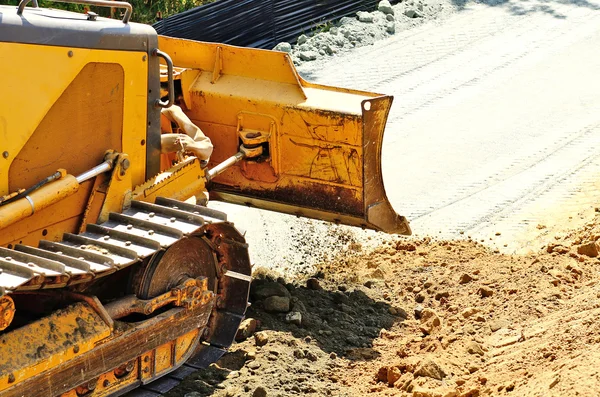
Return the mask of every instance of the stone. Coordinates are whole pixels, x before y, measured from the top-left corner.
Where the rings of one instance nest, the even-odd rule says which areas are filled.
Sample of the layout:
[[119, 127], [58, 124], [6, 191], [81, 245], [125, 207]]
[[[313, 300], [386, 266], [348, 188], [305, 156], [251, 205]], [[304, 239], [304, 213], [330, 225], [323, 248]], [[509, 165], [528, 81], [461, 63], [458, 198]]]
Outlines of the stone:
[[478, 294], [483, 298], [489, 297], [493, 296], [494, 292], [492, 289], [486, 286], [482, 286], [478, 291]]
[[305, 43], [308, 39], [309, 38], [305, 35], [303, 34], [299, 36], [297, 40], [297, 45], [301, 45]]
[[412, 9], [408, 9], [404, 11], [404, 15], [410, 18], [417, 18], [422, 16], [416, 11], [417, 10]]
[[392, 21], [393, 22], [388, 22], [386, 25], [386, 32], [389, 34], [394, 34], [396, 30], [396, 27], [394, 22]]
[[302, 322], [302, 316], [300, 312], [291, 312], [286, 315], [285, 320], [286, 322], [300, 326]]
[[477, 342], [471, 341], [467, 343], [466, 348], [466, 349], [469, 354], [484, 355], [484, 352], [482, 348]]
[[414, 313], [415, 319], [420, 319], [424, 308], [422, 305], [416, 305], [414, 309]]
[[473, 277], [470, 275], [466, 273], [462, 275], [461, 276], [459, 280], [459, 284], [464, 284], [468, 283], [473, 280]]
[[378, 5], [378, 9], [379, 11], [389, 15], [389, 14], [393, 15], [394, 14], [394, 10], [389, 1], [387, 0], [381, 0]]
[[387, 381], [390, 386], [394, 385], [395, 382], [400, 379], [400, 378], [402, 374], [399, 368], [397, 367], [389, 367], [387, 373]]
[[373, 15], [368, 12], [360, 11], [358, 11], [357, 14], [358, 19], [360, 22], [367, 23], [372, 23], [374, 18], [373, 19]]
[[290, 297], [290, 293], [285, 286], [279, 283], [275, 282], [265, 282], [267, 283], [260, 284], [252, 289], [252, 295], [256, 300], [260, 300], [265, 299], [272, 296]]
[[306, 354], [306, 358], [311, 361], [316, 362], [318, 360], [318, 356], [314, 353], [313, 352], [309, 352]]
[[465, 318], [469, 318], [474, 315], [478, 313], [479, 313], [479, 309], [473, 307], [469, 307], [467, 308], [461, 312], [462, 317]]
[[432, 309], [427, 308], [422, 311], [421, 316], [421, 320], [420, 318], [421, 323], [419, 328], [424, 334], [429, 335], [434, 333], [438, 331], [441, 327], [441, 321], [439, 317], [436, 312]]
[[255, 370], [261, 367], [261, 363], [257, 361], [252, 361], [246, 366], [250, 369]]
[[236, 341], [244, 341], [255, 333], [257, 326], [257, 321], [252, 318], [245, 318], [241, 323], [239, 327], [235, 337]]
[[305, 313], [308, 311], [307, 310], [303, 302], [299, 300], [295, 299], [297, 300], [292, 299], [291, 301], [292, 305], [291, 308], [292, 310], [298, 312]]
[[414, 373], [415, 376], [427, 377], [439, 380], [441, 380], [447, 376], [446, 372], [434, 361], [430, 359], [427, 359], [418, 367]]
[[282, 43], [278, 43], [273, 49], [275, 51], [279, 51], [288, 53], [291, 52], [292, 48], [291, 44], [287, 42], [280, 42]]
[[448, 298], [449, 296], [449, 292], [447, 291], [440, 291], [435, 294], [435, 299], [439, 301], [440, 300], [443, 298]]
[[267, 390], [264, 387], [260, 386], [253, 391], [252, 397], [265, 397], [269, 394], [267, 394]]
[[288, 312], [290, 309], [290, 300], [288, 297], [276, 296], [272, 296], [264, 299], [264, 310], [268, 312]]
[[298, 54], [298, 55], [301, 60], [305, 61], [309, 61], [316, 60], [318, 56], [317, 52], [313, 51], [303, 51]]
[[318, 279], [314, 278], [310, 278], [306, 281], [306, 285], [308, 289], [313, 290], [322, 290], [322, 288]]
[[425, 299], [425, 295], [421, 293], [419, 293], [415, 295], [415, 301], [418, 303], [423, 303]]
[[387, 15], [386, 16], [386, 20], [389, 22], [393, 22], [395, 19], [393, 15], [389, 14]]
[[263, 332], [258, 332], [254, 334], [255, 342], [256, 346], [262, 346], [266, 345], [269, 341], [269, 336], [266, 332], [262, 331]]
[[590, 257], [596, 257], [599, 255], [599, 251], [598, 244], [595, 242], [588, 242], [590, 243], [583, 244], [578, 246], [577, 249], [578, 254], [583, 255]]
[[508, 322], [503, 320], [494, 320], [489, 323], [490, 329], [493, 332], [495, 332], [499, 330], [508, 326]]

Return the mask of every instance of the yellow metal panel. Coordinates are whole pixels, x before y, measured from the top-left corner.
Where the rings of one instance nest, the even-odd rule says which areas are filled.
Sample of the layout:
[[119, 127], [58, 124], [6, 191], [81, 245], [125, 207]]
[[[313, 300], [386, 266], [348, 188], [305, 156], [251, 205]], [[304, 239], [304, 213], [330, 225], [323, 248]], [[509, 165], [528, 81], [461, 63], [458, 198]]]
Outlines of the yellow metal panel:
[[196, 329], [192, 331], [178, 338], [177, 338], [175, 346], [175, 364], [179, 365], [188, 355], [190, 348], [194, 346], [200, 330]]
[[4, 334], [2, 338], [3, 342], [0, 348], [0, 391], [4, 390], [15, 384], [38, 374], [45, 370], [56, 366], [92, 349], [100, 341], [110, 336], [111, 331], [97, 313], [84, 303], [77, 303], [66, 308], [55, 312], [29, 325]]
[[[2, 152], [7, 152], [9, 156], [0, 158], [0, 195], [8, 194], [8, 171], [13, 160], [26, 143], [53, 104], [69, 84], [87, 63], [94, 62], [119, 63], [125, 71], [124, 91], [125, 95], [123, 129], [123, 151], [129, 155], [132, 163], [132, 176], [134, 183], [141, 183], [145, 177], [145, 147], [140, 143], [146, 139], [147, 88], [147, 63], [144, 59], [145, 53], [133, 52], [81, 49], [11, 43], [0, 43], [0, 51], [3, 55], [0, 64], [0, 76], [11, 76], [3, 81], [3, 90], [10, 93], [10, 102], [3, 105], [0, 114], [0, 138]], [[46, 76], [43, 72], [43, 66], [52, 65], [52, 76]], [[55, 150], [50, 140], [48, 150]], [[67, 135], [69, 126], [64, 125]]]
[[171, 368], [173, 364], [173, 356], [172, 352], [173, 346], [173, 342], [168, 343], [160, 346], [155, 350], [155, 374], [159, 374]]

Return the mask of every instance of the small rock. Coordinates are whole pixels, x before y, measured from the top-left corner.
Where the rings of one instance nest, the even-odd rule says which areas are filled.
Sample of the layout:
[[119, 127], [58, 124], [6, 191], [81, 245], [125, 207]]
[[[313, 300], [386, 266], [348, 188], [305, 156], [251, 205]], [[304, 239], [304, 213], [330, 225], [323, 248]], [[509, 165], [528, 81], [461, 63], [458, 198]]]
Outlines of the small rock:
[[346, 292], [347, 290], [347, 286], [345, 285], [339, 285], [338, 284], [337, 289], [342, 292]]
[[599, 253], [598, 243], [594, 242], [588, 242], [590, 243], [583, 244], [577, 247], [577, 251], [580, 255], [584, 255], [590, 257], [597, 257]]
[[306, 355], [306, 358], [311, 361], [315, 362], [319, 359], [318, 358], [316, 354], [312, 352], [308, 352]]
[[309, 61], [316, 60], [318, 56], [317, 52], [313, 51], [303, 51], [298, 54], [298, 55], [301, 60], [305, 61]]
[[416, 11], [417, 10], [412, 9], [408, 9], [404, 11], [404, 15], [410, 18], [417, 18], [422, 16]]
[[437, 363], [430, 359], [427, 359], [418, 367], [414, 373], [415, 376], [427, 377], [439, 380], [441, 380], [447, 376], [445, 372]]
[[442, 292], [437, 292], [435, 295], [435, 299], [439, 301], [440, 299], [444, 298], [448, 298], [449, 296], [449, 292], [447, 291], [440, 291]]
[[297, 45], [301, 45], [305, 43], [308, 39], [309, 38], [305, 35], [303, 34], [299, 36], [297, 40]]
[[345, 294], [340, 292], [335, 291], [337, 292], [334, 292], [332, 298], [334, 302], [334, 303], [341, 304], [347, 304], [350, 302], [350, 298]]
[[254, 391], [252, 395], [254, 397], [266, 397], [267, 395], [267, 391], [264, 387], [260, 386], [254, 390]]
[[265, 299], [272, 296], [290, 297], [290, 293], [285, 286], [279, 283], [275, 282], [265, 282], [267, 283], [260, 284], [256, 287], [252, 289], [252, 295], [256, 300], [260, 300]]
[[479, 312], [479, 309], [473, 307], [469, 307], [467, 308], [461, 312], [461, 314], [464, 318], [468, 318]]
[[414, 309], [414, 313], [415, 319], [420, 319], [424, 308], [422, 305], [416, 305]]
[[469, 354], [484, 355], [484, 352], [482, 348], [477, 342], [471, 341], [467, 343], [466, 348], [466, 349]]
[[392, 22], [388, 22], [386, 25], [386, 32], [390, 34], [394, 34], [396, 30], [395, 24], [392, 20]]
[[392, 15], [394, 14], [394, 10], [389, 1], [387, 0], [381, 0], [378, 5], [378, 9], [379, 11], [384, 13], [385, 14]]
[[247, 318], [242, 321], [239, 327], [235, 337], [236, 341], [244, 341], [249, 337], [253, 335], [256, 330], [257, 326], [257, 321], [252, 318]]
[[269, 337], [267, 333], [263, 331], [262, 332], [258, 332], [254, 334], [256, 347], [257, 346], [262, 346], [266, 345], [269, 341]]
[[473, 280], [473, 277], [471, 275], [464, 273], [466, 274], [461, 275], [460, 279], [459, 280], [459, 284], [464, 284], [468, 283]]
[[252, 361], [246, 366], [250, 369], [255, 370], [261, 367], [261, 363], [257, 361]]
[[388, 367], [386, 366], [382, 367], [380, 367], [377, 374], [377, 380], [382, 382], [386, 382], [387, 380]]
[[322, 290], [322, 288], [318, 279], [314, 278], [309, 278], [306, 282], [307, 288], [311, 290]]
[[389, 14], [387, 15], [386, 16], [386, 20], [390, 22], [393, 22], [395, 19], [393, 15]]
[[286, 315], [285, 320], [286, 322], [300, 326], [302, 321], [302, 316], [300, 312], [291, 312]]
[[278, 44], [272, 49], [275, 51], [280, 51], [288, 53], [291, 52], [292, 48], [291, 44], [287, 42], [282, 42]]
[[549, 244], [546, 249], [548, 253], [552, 253], [555, 252], [559, 254], [565, 254], [569, 252], [570, 250], [569, 248], [564, 246], [560, 244]]
[[400, 379], [400, 378], [402, 374], [399, 368], [397, 367], [389, 367], [387, 373], [387, 381], [390, 386], [394, 385], [395, 382]]
[[357, 14], [358, 19], [360, 22], [367, 23], [372, 23], [373, 21], [373, 15], [368, 12], [360, 11], [358, 11]]
[[425, 299], [425, 295], [421, 293], [419, 293], [415, 295], [415, 301], [418, 303], [423, 303]]
[[427, 308], [422, 311], [421, 316], [421, 320], [420, 329], [424, 334], [429, 335], [436, 332], [441, 328], [441, 321], [439, 317], [435, 311], [431, 309]]
[[489, 323], [490, 329], [493, 332], [495, 332], [499, 330], [508, 326], [508, 322], [507, 321], [499, 320], [494, 320]]
[[335, 352], [331, 352], [330, 355], [330, 359], [334, 360], [337, 359], [337, 354]]
[[246, 354], [245, 358], [248, 362], [249, 361], [256, 359], [256, 352], [254, 351], [248, 351]]
[[366, 281], [363, 285], [367, 288], [372, 288], [372, 287], [374, 284], [375, 283], [371, 280]]
[[303, 302], [299, 300], [295, 300], [294, 302], [294, 297], [291, 301], [291, 309], [298, 312], [302, 313], [306, 313], [308, 311], [307, 310]]
[[482, 286], [478, 291], [479, 295], [484, 298], [493, 296], [494, 292], [492, 289], [486, 286]]
[[272, 296], [264, 300], [264, 310], [268, 312], [288, 312], [290, 309], [290, 299], [287, 297], [276, 296]]

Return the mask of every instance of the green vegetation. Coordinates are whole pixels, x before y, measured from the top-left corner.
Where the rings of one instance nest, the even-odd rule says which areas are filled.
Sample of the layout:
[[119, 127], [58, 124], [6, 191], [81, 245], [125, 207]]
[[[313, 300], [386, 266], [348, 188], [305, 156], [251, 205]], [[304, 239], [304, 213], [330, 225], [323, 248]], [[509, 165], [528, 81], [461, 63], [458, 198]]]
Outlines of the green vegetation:
[[[133, 7], [132, 21], [137, 22], [151, 24], [156, 22], [158, 14], [164, 18], [171, 15], [179, 13], [198, 6], [216, 1], [217, 0], [129, 0]], [[38, 0], [40, 7], [61, 9], [66, 10], [80, 12], [84, 12], [85, 5], [71, 4], [45, 0]], [[99, 15], [109, 17], [110, 15], [110, 9], [97, 7], [87, 7]], [[5, 5], [17, 5], [19, 0], [0, 0], [0, 4]], [[119, 17], [121, 10], [115, 8], [115, 15]]]

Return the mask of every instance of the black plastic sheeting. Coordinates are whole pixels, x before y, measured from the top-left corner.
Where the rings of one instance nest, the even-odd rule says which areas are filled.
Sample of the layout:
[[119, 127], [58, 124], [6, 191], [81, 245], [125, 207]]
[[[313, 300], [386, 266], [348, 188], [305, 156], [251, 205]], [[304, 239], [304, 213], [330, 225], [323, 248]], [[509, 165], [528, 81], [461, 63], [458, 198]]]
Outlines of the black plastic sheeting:
[[295, 42], [298, 36], [330, 21], [346, 16], [354, 15], [358, 11], [374, 11], [380, 0], [221, 0], [174, 15], [157, 22], [153, 26], [159, 34], [173, 37], [259, 48], [272, 48], [281, 41]]

